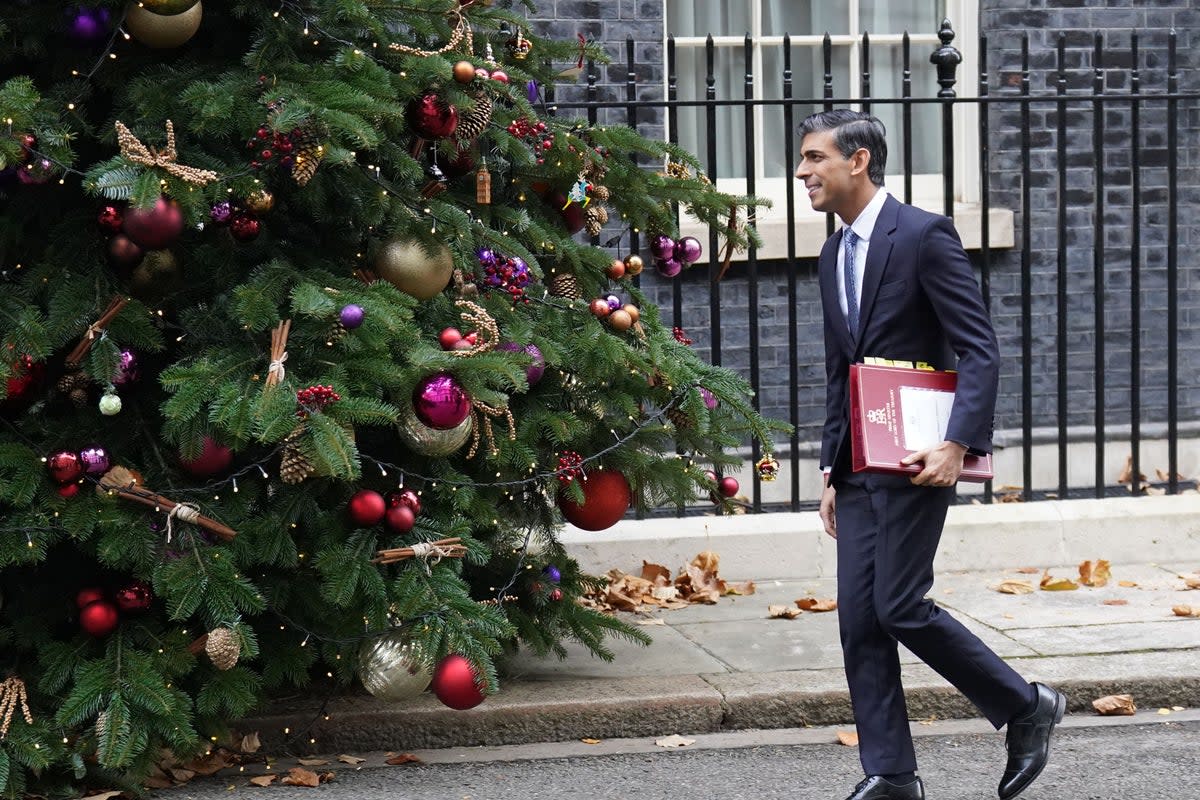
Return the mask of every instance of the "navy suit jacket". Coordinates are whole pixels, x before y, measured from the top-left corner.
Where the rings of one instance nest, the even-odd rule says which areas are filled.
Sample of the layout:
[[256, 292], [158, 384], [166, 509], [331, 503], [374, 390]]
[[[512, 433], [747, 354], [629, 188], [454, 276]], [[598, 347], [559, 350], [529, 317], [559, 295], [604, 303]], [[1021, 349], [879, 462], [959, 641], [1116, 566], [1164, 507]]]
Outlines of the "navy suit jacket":
[[822, 250], [818, 266], [824, 321], [827, 377], [826, 420], [822, 436], [821, 464], [833, 466], [835, 475], [849, 470], [848, 393], [849, 365], [869, 357], [926, 362], [937, 369], [958, 371], [957, 389], [946, 438], [966, 445], [972, 453], [991, 453], [993, 418], [999, 378], [998, 344], [975, 275], [951, 220], [887, 197], [870, 238], [863, 279], [858, 336], [852, 336], [839, 303], [836, 270], [842, 230], [829, 237]]

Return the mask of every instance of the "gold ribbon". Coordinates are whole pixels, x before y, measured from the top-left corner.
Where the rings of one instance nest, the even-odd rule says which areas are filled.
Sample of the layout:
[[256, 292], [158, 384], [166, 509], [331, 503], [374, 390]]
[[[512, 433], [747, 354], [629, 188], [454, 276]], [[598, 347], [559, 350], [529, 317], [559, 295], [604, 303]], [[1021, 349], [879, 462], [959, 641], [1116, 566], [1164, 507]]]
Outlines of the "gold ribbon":
[[177, 154], [172, 120], [166, 120], [167, 144], [163, 150], [148, 147], [136, 138], [122, 122], [116, 121], [115, 125], [118, 142], [122, 155], [131, 162], [148, 167], [157, 167], [187, 182], [202, 186], [219, 178], [218, 174], [210, 170], [204, 170], [180, 164], [176, 162]]

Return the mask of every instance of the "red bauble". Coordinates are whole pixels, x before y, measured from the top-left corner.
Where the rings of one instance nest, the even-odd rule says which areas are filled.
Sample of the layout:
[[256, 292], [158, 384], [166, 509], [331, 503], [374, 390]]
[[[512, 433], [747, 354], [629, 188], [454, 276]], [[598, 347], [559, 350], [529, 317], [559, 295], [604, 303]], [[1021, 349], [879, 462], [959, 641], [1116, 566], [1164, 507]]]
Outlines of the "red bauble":
[[117, 608], [114, 604], [106, 600], [99, 600], [89, 604], [81, 609], [79, 618], [80, 626], [86, 633], [97, 638], [107, 636], [118, 626], [119, 616]]
[[128, 585], [116, 592], [115, 597], [116, 604], [121, 611], [129, 613], [135, 613], [143, 611], [149, 608], [154, 598], [151, 588], [148, 584], [140, 580], [135, 580]]
[[597, 298], [590, 301], [589, 308], [592, 314], [599, 318], [607, 317], [611, 313], [611, 309], [605, 298]]
[[448, 707], [458, 710], [464, 710], [472, 708], [483, 702], [485, 696], [479, 686], [478, 676], [474, 668], [466, 658], [458, 654], [450, 654], [439, 662], [433, 674], [431, 686], [438, 699]]
[[419, 496], [416, 492], [410, 489], [405, 489], [389, 496], [389, 506], [403, 505], [411, 509], [414, 515], [420, 515], [422, 507]]
[[102, 589], [95, 587], [82, 588], [77, 594], [76, 599], [76, 606], [81, 609], [94, 602], [104, 600], [104, 593]]
[[247, 213], [234, 215], [229, 226], [231, 234], [235, 239], [241, 242], [249, 242], [256, 238], [261, 233], [261, 223], [257, 217]]
[[387, 508], [384, 498], [380, 493], [369, 489], [363, 489], [352, 496], [347, 506], [347, 510], [352, 521], [359, 527], [369, 527], [377, 524], [384, 518]]
[[125, 213], [123, 231], [133, 242], [148, 250], [156, 250], [168, 248], [182, 232], [184, 223], [182, 214], [177, 204], [161, 196], [152, 208], [129, 208]]
[[209, 437], [205, 437], [200, 454], [196, 459], [188, 461], [180, 457], [180, 463], [185, 470], [196, 477], [204, 478], [211, 477], [226, 470], [233, 461], [233, 453], [231, 449], [214, 441]]
[[77, 483], [72, 483], [61, 485], [56, 488], [57, 493], [62, 497], [68, 499], [73, 497], [79, 493], [79, 483]]
[[98, 216], [98, 223], [102, 229], [110, 233], [116, 233], [120, 231], [123, 225], [124, 218], [122, 212], [117, 206], [111, 205], [106, 205], [101, 210]]
[[577, 504], [564, 489], [558, 496], [558, 506], [567, 521], [584, 530], [595, 531], [607, 529], [621, 520], [632, 502], [631, 489], [624, 475], [614, 470], [598, 470], [585, 473], [584, 479], [578, 482], [584, 494], [584, 504]]
[[439, 344], [443, 350], [452, 350], [458, 342], [462, 340], [462, 334], [457, 328], [451, 327], [447, 327], [440, 332], [439, 337]]
[[384, 519], [386, 528], [393, 533], [400, 534], [406, 533], [412, 530], [415, 524], [415, 514], [413, 510], [407, 506], [403, 505], [398, 505], [387, 509]]
[[736, 495], [740, 488], [739, 482], [731, 476], [724, 476], [718, 483], [718, 490], [720, 494], [726, 497], [732, 497]]
[[62, 450], [49, 455], [46, 463], [51, 476], [58, 484], [71, 484], [80, 478], [84, 472], [84, 465], [78, 454], [74, 451]]
[[416, 98], [408, 105], [407, 116], [410, 126], [421, 138], [432, 139], [448, 137], [455, 131], [458, 123], [458, 114], [456, 108], [448, 103], [435, 93], [430, 92]]
[[133, 267], [140, 263], [144, 256], [145, 250], [124, 234], [117, 234], [110, 239], [108, 247], [108, 253], [111, 263], [115, 266], [124, 268]]
[[7, 379], [5, 395], [0, 401], [0, 414], [16, 411], [23, 407], [26, 402], [31, 402], [34, 395], [40, 387], [45, 370], [44, 364], [34, 360], [29, 354], [19, 358], [11, 364], [12, 375]]

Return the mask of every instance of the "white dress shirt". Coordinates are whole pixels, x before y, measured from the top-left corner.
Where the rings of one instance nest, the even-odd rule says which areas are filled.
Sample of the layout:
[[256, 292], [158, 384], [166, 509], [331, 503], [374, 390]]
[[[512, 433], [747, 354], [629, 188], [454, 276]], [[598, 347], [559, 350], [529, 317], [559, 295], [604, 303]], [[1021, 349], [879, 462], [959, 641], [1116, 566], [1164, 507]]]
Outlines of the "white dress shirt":
[[[861, 312], [862, 304], [863, 282], [867, 255], [871, 237], [877, 218], [888, 195], [888, 191], [880, 186], [875, 195], [850, 226], [858, 239], [855, 251], [855, 295]], [[839, 305], [844, 316], [848, 316], [845, 288], [845, 247], [838, 247], [836, 276]]]

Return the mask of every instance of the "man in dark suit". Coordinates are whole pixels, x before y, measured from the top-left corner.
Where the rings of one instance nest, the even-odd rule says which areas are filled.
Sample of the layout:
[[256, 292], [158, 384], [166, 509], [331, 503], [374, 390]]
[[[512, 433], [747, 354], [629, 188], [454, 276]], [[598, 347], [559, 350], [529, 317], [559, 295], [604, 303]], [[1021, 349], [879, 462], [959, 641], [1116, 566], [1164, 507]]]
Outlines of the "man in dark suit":
[[[824, 244], [819, 261], [827, 371], [827, 413], [820, 456], [827, 477], [819, 511], [827, 534], [837, 539], [838, 611], [845, 666], [859, 736], [861, 760], [866, 776], [847, 800], [923, 800], [901, 682], [897, 643], [902, 644], [966, 695], [997, 728], [1007, 726], [1008, 763], [998, 789], [1001, 800], [1015, 797], [1041, 773], [1048, 756], [1051, 732], [1065, 711], [1066, 696], [1045, 685], [1028, 683], [955, 619], [925, 597], [933, 582], [933, 560], [966, 453], [989, 453], [999, 370], [998, 345], [969, 262], [951, 220], [896, 201], [883, 187], [887, 148], [883, 124], [866, 113], [838, 110], [815, 114], [801, 123], [801, 160], [795, 176], [804, 183], [814, 210], [837, 213], [844, 226]], [[914, 477], [852, 472], [848, 427], [848, 366], [867, 357], [926, 362], [939, 369], [957, 369], [958, 383], [945, 441], [904, 459], [924, 466]]]

